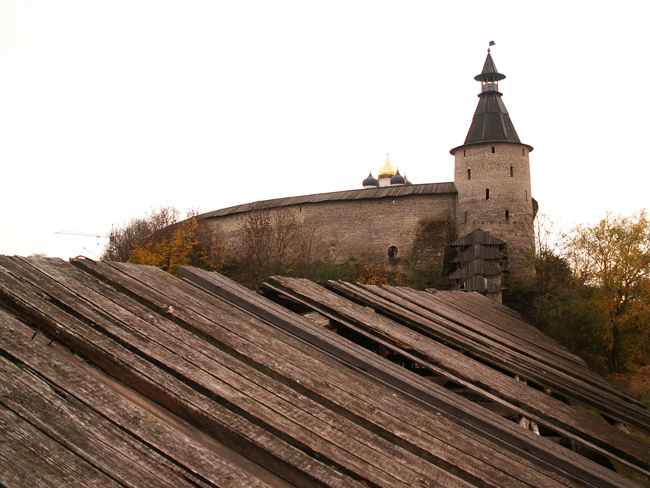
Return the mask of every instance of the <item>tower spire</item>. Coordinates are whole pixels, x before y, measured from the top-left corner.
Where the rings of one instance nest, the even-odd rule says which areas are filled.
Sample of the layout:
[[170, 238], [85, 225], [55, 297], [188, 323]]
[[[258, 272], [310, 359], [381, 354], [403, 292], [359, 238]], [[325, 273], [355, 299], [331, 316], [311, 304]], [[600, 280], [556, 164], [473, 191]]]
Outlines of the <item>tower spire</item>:
[[[490, 47], [495, 45], [494, 41], [490, 41], [485, 61], [481, 72], [473, 78], [481, 84], [481, 92], [478, 96], [479, 100], [471, 125], [463, 145], [491, 142], [508, 142], [521, 144], [520, 140], [506, 108], [502, 100], [502, 94], [499, 90], [499, 81], [505, 80], [506, 76], [499, 72], [491, 55]], [[451, 150], [452, 155], [457, 148]]]

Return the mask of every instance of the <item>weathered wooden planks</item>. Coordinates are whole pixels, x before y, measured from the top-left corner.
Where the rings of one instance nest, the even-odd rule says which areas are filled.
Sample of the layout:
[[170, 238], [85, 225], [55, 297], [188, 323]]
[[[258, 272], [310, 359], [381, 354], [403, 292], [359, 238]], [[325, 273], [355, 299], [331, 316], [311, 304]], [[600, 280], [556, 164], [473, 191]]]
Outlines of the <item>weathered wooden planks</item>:
[[[38, 301], [39, 295], [29, 296], [29, 290], [17, 283], [12, 283], [11, 288], [16, 298], [24, 303], [35, 303], [36, 310], [23, 309], [32, 318], [46, 319], [39, 322], [44, 329], [50, 326], [52, 334], [58, 329], [57, 340], [160, 405], [207, 432], [230, 447], [240, 452], [280, 476], [297, 485], [325, 483], [332, 486], [355, 486], [357, 482], [308, 455], [288, 439], [275, 435], [272, 430], [257, 425], [249, 415], [230, 410], [227, 403], [216, 401], [218, 392], [207, 385], [200, 386], [193, 378], [172, 367], [181, 367], [169, 354], [162, 352], [152, 344], [145, 344], [138, 354], [133, 354], [137, 344], [128, 344], [124, 337], [116, 342], [113, 337], [120, 339], [120, 331], [108, 321], [101, 321], [99, 315], [91, 317], [88, 309], [82, 320], [67, 316], [51, 303], [63, 300], [63, 292], [36, 275], [29, 278], [40, 282], [40, 290], [47, 289], [49, 300]], [[84, 324], [91, 319], [95, 321], [92, 328]], [[213, 394], [206, 397], [205, 387]], [[21, 275], [25, 278], [30, 274], [26, 271]], [[155, 357], [154, 352], [167, 355]], [[8, 281], [2, 279], [2, 286]], [[101, 334], [97, 328], [104, 328]]]
[[[407, 391], [416, 398], [425, 402], [435, 410], [439, 409], [462, 425], [487, 438], [503, 442], [506, 450], [532, 456], [541, 465], [552, 463], [556, 470], [561, 467], [562, 474], [573, 474], [584, 483], [589, 484], [592, 479], [591, 475], [602, 475], [600, 467], [581, 459], [576, 459], [573, 453], [554, 444], [545, 446], [546, 439], [534, 436], [525, 440], [517, 435], [531, 434], [514, 424], [492, 414], [488, 411], [477, 411], [475, 404], [454, 395], [443, 389], [432, 389], [435, 385], [387, 361], [377, 361], [377, 356], [363, 349], [355, 348], [355, 357], [361, 361], [356, 362], [346, 354], [345, 347], [348, 342], [335, 335], [292, 314], [279, 306], [264, 302], [264, 307], [256, 305], [263, 300], [244, 288], [216, 274], [196, 269], [181, 269], [180, 272], [194, 283], [207, 289], [231, 302], [235, 303], [283, 328], [326, 350], [332, 350], [337, 357], [346, 359], [355, 366], [397, 387], [402, 391]], [[595, 482], [595, 486], [604, 486], [605, 481], [601, 478]], [[271, 285], [265, 283], [266, 287], [275, 288]], [[296, 325], [288, 322], [302, 322]], [[335, 320], [342, 320], [339, 315]], [[551, 450], [543, 450], [549, 446]], [[308, 338], [307, 330], [311, 331]]]
[[[103, 476], [123, 486], [183, 486], [177, 479], [195, 486], [494, 486], [632, 486], [625, 479], [493, 415], [475, 411], [475, 406], [411, 374], [405, 375], [398, 367], [232, 283], [220, 282], [228, 291], [218, 298], [156, 269], [132, 265], [97, 263], [79, 259], [77, 269], [59, 260], [0, 258], [0, 304], [12, 312], [0, 312], [0, 374], [9, 379], [0, 388], [0, 421], [8, 425], [20, 418], [13, 449], [0, 448], [0, 466], [26, 446], [18, 432], [30, 429], [67, 446], [66, 469], [53, 470], [53, 480], [88, 469], [88, 486]], [[49, 420], [46, 405], [65, 415]], [[0, 480], [13, 482], [23, 465]], [[71, 352], [96, 365], [98, 369], [71, 357]], [[98, 434], [89, 439], [83, 434], [86, 426]], [[46, 457], [32, 457], [42, 470]], [[43, 332], [32, 340], [36, 325]], [[15, 317], [30, 321], [29, 327]], [[138, 471], [132, 479], [125, 473]]]
[[597, 449], [622, 458], [642, 471], [646, 471], [650, 465], [650, 447], [637, 439], [626, 435], [614, 428], [566, 405], [552, 398], [494, 370], [405, 327], [305, 280], [274, 277], [269, 285], [298, 300], [303, 300], [334, 320], [347, 320], [379, 337], [391, 342], [396, 351], [414, 355], [425, 361], [435, 371], [477, 392], [499, 401], [504, 401], [513, 408], [523, 408], [523, 413], [539, 423], [586, 444], [593, 444]]
[[[508, 486], [512, 481], [493, 471], [502, 461], [501, 470], [510, 463], [492, 447], [481, 446], [485, 441], [478, 442], [473, 437], [446, 423], [440, 424], [443, 419], [426, 417], [421, 410], [394, 404], [394, 400], [364, 376], [355, 375], [354, 382], [342, 371], [338, 362], [334, 364], [330, 361], [327, 369], [313, 358], [304, 354], [296, 355], [298, 349], [313, 355], [313, 348], [306, 348], [283, 334], [274, 334], [284, 343], [292, 343], [291, 349], [285, 345], [265, 342], [262, 351], [254, 344], [265, 339], [260, 334], [262, 324], [254, 320], [248, 324], [240, 324], [235, 330], [240, 337], [247, 333], [245, 326], [256, 327], [248, 333], [251, 341], [244, 353], [243, 344], [235, 346], [237, 351], [247, 355], [255, 354], [255, 363], [273, 364], [273, 369], [282, 374], [306, 395], [336, 404], [338, 409], [345, 408], [356, 422], [362, 422], [378, 434], [395, 442], [396, 431], [409, 444], [399, 443], [419, 456], [440, 464], [431, 455], [444, 457], [444, 463], [451, 463], [450, 469], [470, 470], [477, 475], [482, 468], [485, 481], [501, 486]], [[190, 308], [196, 307], [195, 313], [205, 313], [214, 307], [230, 308], [226, 305], [204, 299], [192, 304], [192, 297], [197, 297], [193, 287], [182, 286], [156, 270], [143, 271], [127, 265], [115, 265], [120, 269], [138, 275], [138, 281], [131, 282], [100, 265], [96, 271], [106, 276], [111, 275], [111, 282], [120, 282], [123, 287], [129, 287], [131, 293], [146, 283], [146, 290], [140, 290], [139, 294], [158, 286], [159, 292], [183, 298], [183, 310], [173, 310], [178, 313], [177, 320], [184, 314], [186, 320], [190, 321]], [[159, 307], [166, 302], [166, 297], [149, 296], [146, 300], [154, 307]], [[517, 477], [525, 477], [532, 474], [519, 466]], [[471, 459], [478, 457], [496, 467], [481, 465]], [[195, 326], [200, 320], [195, 316], [192, 322]], [[553, 482], [546, 480], [542, 484], [548, 484]], [[450, 442], [455, 437], [457, 444]], [[223, 339], [232, 341], [230, 336]], [[165, 283], [159, 282], [164, 277]], [[441, 444], [443, 434], [445, 441]], [[486, 448], [490, 454], [486, 456]], [[454, 464], [460, 468], [452, 468]], [[277, 356], [282, 358], [279, 362]]]
[[[288, 486], [256, 468], [259, 479], [248, 470], [242, 470], [236, 463], [228, 461], [232, 456], [223, 445], [218, 451], [222, 456], [215, 456], [215, 441], [207, 443], [202, 435], [131, 390], [126, 389], [68, 352], [56, 343], [50, 344], [48, 339], [39, 334], [32, 339], [34, 331], [0, 309], [0, 348], [4, 356], [11, 355], [11, 361], [2, 361], [2, 403], [5, 409], [16, 412], [37, 431], [53, 441], [94, 471], [87, 477], [77, 475], [71, 486], [111, 486], [111, 478], [114, 484], [137, 486], [182, 486], [186, 479], [190, 485], [221, 485], [224, 481], [233, 482], [238, 486]], [[42, 463], [34, 462], [32, 470], [48, 471], [42, 469]], [[51, 448], [45, 443], [40, 447], [46, 452]], [[119, 449], [119, 445], [126, 445], [129, 450]], [[56, 463], [61, 454], [51, 458]], [[97, 438], [106, 439], [101, 444]], [[89, 441], [93, 446], [85, 446]]]
[[575, 362], [565, 361], [561, 354], [554, 354], [560, 347], [551, 350], [541, 347], [529, 340], [524, 340], [499, 331], [484, 319], [480, 320], [456, 311], [436, 301], [434, 295], [393, 287], [364, 286], [338, 282], [329, 282], [327, 286], [350, 298], [361, 300], [378, 311], [398, 322], [442, 342], [454, 345], [481, 360], [559, 393], [578, 400], [611, 417], [638, 427], [650, 433], [650, 415], [647, 411], [629, 403], [608, 384], [597, 376]]

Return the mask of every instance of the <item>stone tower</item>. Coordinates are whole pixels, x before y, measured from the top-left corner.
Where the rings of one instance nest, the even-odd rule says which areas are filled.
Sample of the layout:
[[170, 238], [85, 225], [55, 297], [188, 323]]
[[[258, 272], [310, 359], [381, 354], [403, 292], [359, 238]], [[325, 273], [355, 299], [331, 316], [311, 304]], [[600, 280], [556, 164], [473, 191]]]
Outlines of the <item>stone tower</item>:
[[458, 193], [456, 211], [456, 236], [462, 237], [477, 229], [481, 229], [505, 242], [511, 271], [515, 272], [523, 252], [530, 250], [534, 239], [533, 222], [537, 205], [531, 194], [531, 184], [529, 154], [534, 147], [521, 143], [502, 99], [498, 84], [506, 76], [498, 72], [489, 50], [481, 73], [474, 78], [482, 84], [478, 104], [464, 144], [449, 151], [455, 156], [455, 183]]

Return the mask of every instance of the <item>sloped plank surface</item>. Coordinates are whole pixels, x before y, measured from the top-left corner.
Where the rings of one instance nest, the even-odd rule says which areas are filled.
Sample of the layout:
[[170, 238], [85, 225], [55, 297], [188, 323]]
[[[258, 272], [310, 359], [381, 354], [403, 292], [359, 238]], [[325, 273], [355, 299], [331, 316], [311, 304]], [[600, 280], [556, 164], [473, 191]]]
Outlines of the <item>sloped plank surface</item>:
[[[217, 275], [203, 272], [200, 277], [225, 290], [219, 295], [151, 267], [76, 259], [75, 266], [57, 259], [0, 257], [0, 422], [5, 428], [0, 449], [1, 483], [18, 487], [21, 476], [39, 486], [61, 485], [76, 476], [79, 480], [70, 486], [272, 486], [395, 487], [634, 486], [630, 481], [489, 412], [476, 411], [474, 405], [360, 347]], [[380, 339], [388, 346], [410, 338], [398, 327]], [[365, 332], [377, 336], [383, 317]], [[359, 306], [345, 299], [346, 314]], [[24, 455], [25, 463], [12, 463], [13, 458]], [[421, 354], [419, 348], [409, 348], [406, 354]], [[30, 465], [37, 466], [36, 472], [27, 474]]]
[[522, 413], [535, 421], [561, 432], [581, 442], [592, 445], [599, 450], [618, 456], [640, 469], [647, 472], [650, 462], [650, 448], [647, 444], [585, 414], [543, 393], [528, 387], [522, 383], [466, 356], [461, 353], [389, 319], [305, 280], [274, 277], [269, 280], [270, 285], [298, 299], [302, 298], [313, 304], [318, 304], [321, 312], [335, 320], [346, 319], [375, 336], [383, 338], [394, 346], [395, 350], [413, 355], [424, 361], [429, 368], [487, 397], [500, 401], [515, 409], [523, 409]]
[[[640, 409], [600, 377], [581, 366], [580, 362], [566, 359], [566, 351], [556, 345], [551, 350], [541, 347], [531, 339], [520, 339], [493, 326], [490, 322], [496, 320], [482, 304], [473, 311], [478, 315], [482, 314], [482, 319], [474, 318], [460, 311], [456, 311], [431, 294], [403, 288], [354, 285], [343, 283], [331, 283], [332, 288], [349, 295], [363, 293], [369, 305], [405, 325], [437, 339], [455, 345], [483, 361], [532, 381], [555, 392], [576, 399], [613, 418], [633, 425], [650, 433], [650, 414], [644, 409]], [[528, 326], [521, 321], [513, 323], [513, 327], [526, 331]]]

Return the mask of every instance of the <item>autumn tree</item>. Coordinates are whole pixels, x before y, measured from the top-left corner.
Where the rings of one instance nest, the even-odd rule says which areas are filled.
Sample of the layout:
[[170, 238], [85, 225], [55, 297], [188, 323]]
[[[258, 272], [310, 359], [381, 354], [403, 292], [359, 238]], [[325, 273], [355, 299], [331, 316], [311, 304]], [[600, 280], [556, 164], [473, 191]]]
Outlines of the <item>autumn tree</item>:
[[304, 241], [300, 239], [302, 229], [291, 209], [286, 207], [281, 207], [273, 210], [258, 202], [245, 216], [241, 224], [242, 243], [240, 248], [241, 264], [249, 279], [256, 281], [281, 272], [292, 265], [300, 254], [300, 247]]
[[593, 310], [598, 312], [606, 324], [603, 338], [606, 349], [609, 368], [613, 371], [621, 370], [629, 362], [641, 359], [650, 334], [650, 243], [650, 223], [644, 210], [629, 217], [609, 213], [599, 222], [592, 226], [578, 226], [571, 235], [568, 243], [566, 255], [576, 278], [590, 288], [588, 301]]
[[138, 247], [144, 246], [156, 232], [159, 232], [179, 221], [180, 215], [180, 211], [172, 206], [164, 206], [157, 210], [153, 209], [143, 217], [133, 218], [125, 225], [118, 227], [114, 227], [110, 235], [110, 241], [109, 245], [102, 254], [101, 259], [112, 261], [125, 262], [129, 260], [133, 251]]
[[204, 222], [196, 218], [197, 211], [190, 211], [184, 221], [178, 222], [180, 212], [172, 207], [163, 207], [158, 211], [153, 211], [144, 218], [134, 219], [124, 227], [113, 231], [112, 236], [116, 243], [104, 253], [103, 259], [155, 266], [174, 274], [179, 266], [189, 265], [215, 271], [222, 270], [226, 261], [226, 252], [218, 229], [211, 228]]

